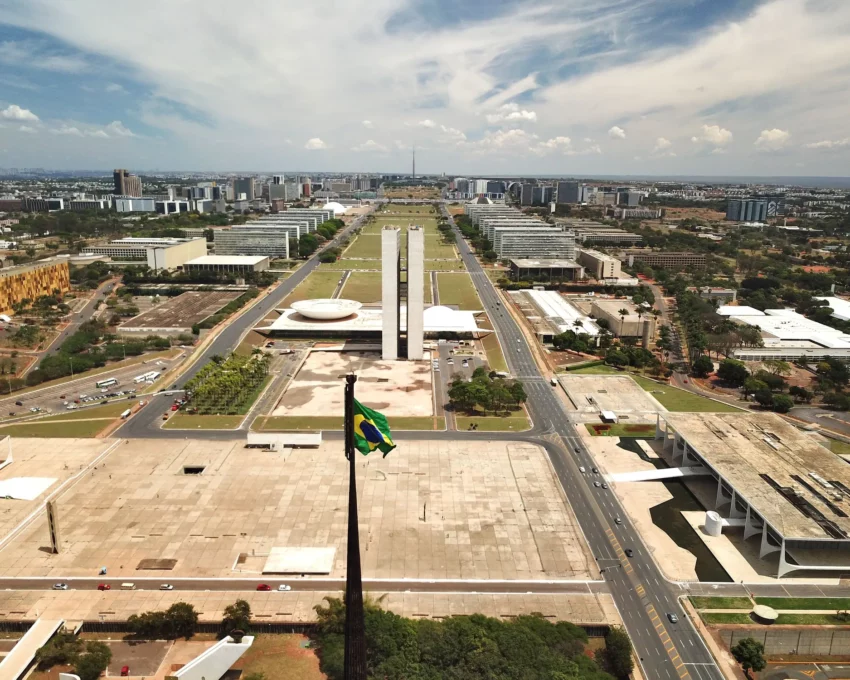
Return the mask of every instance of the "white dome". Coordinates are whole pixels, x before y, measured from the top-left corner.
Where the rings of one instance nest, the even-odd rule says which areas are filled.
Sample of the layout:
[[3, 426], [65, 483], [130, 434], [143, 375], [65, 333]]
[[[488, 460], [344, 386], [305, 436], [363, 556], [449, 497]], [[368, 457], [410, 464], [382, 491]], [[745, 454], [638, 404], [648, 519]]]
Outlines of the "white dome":
[[347, 212], [347, 208], [341, 204], [337, 202], [328, 202], [320, 208], [327, 210], [333, 210], [335, 216], [344, 214]]
[[361, 308], [362, 304], [358, 301], [343, 299], [313, 299], [309, 300], [304, 300], [292, 303], [291, 308], [303, 316], [311, 319], [324, 320], [328, 320], [341, 319], [351, 315]]

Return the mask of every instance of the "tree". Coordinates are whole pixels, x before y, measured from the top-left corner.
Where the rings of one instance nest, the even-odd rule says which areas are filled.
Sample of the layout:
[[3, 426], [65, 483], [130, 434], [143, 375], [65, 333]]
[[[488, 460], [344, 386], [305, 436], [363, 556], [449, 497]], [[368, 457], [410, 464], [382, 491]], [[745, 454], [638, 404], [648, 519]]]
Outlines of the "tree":
[[112, 658], [112, 653], [108, 645], [102, 642], [94, 641], [89, 641], [86, 646], [86, 653], [80, 657], [75, 664], [75, 672], [80, 678], [80, 680], [97, 680], [107, 668]]
[[764, 407], [772, 407], [773, 403], [774, 396], [769, 389], [759, 389], [754, 394], [754, 398], [756, 402], [760, 405]]
[[692, 364], [692, 375], [699, 378], [705, 378], [713, 371], [714, 367], [712, 360], [706, 355], [700, 355]]
[[620, 316], [621, 320], [620, 335], [622, 336], [624, 322], [625, 316], [629, 315], [628, 314], [628, 310], [624, 308], [622, 308], [616, 313]]
[[736, 644], [730, 650], [734, 658], [741, 666], [747, 676], [749, 677], [749, 671], [752, 670], [759, 672], [766, 667], [766, 661], [764, 657], [764, 645], [752, 638], [743, 638]]
[[724, 359], [720, 364], [717, 371], [717, 375], [720, 379], [733, 385], [739, 386], [743, 384], [746, 379], [750, 374], [743, 362], [732, 359]]
[[606, 671], [618, 678], [627, 678], [631, 673], [633, 669], [632, 647], [628, 635], [621, 627], [611, 627], [605, 638], [605, 647], [596, 651], [596, 660]]
[[770, 359], [762, 362], [767, 371], [777, 376], [790, 376], [792, 372], [791, 365], [787, 362], [779, 360], [770, 360]]
[[813, 396], [811, 392], [805, 388], [793, 385], [789, 389], [789, 393], [794, 399], [808, 403], [812, 400]]
[[252, 614], [250, 605], [246, 600], [239, 599], [233, 604], [226, 607], [224, 611], [224, 617], [222, 623], [222, 633], [229, 636], [234, 630], [249, 631], [251, 619]]
[[786, 413], [790, 411], [794, 404], [793, 400], [789, 396], [781, 394], [773, 395], [773, 402], [772, 407], [775, 412], [782, 413]]
[[43, 646], [36, 651], [35, 659], [39, 669], [46, 670], [56, 665], [61, 665], [70, 664], [74, 662], [82, 651], [83, 645], [83, 641], [73, 634], [61, 632], [55, 635]]

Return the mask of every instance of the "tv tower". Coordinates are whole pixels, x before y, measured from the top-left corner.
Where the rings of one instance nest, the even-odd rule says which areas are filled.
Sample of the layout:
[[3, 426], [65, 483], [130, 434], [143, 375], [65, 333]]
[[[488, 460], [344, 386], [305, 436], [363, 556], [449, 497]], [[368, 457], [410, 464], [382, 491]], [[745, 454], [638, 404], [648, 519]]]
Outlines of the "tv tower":
[[412, 176], [414, 180], [416, 178], [415, 167], [415, 145], [412, 149]]

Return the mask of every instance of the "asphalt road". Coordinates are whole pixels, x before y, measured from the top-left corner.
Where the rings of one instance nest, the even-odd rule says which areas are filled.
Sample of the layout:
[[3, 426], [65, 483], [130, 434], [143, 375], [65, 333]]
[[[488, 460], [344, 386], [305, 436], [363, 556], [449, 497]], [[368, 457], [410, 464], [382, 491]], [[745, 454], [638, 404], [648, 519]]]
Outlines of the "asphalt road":
[[[226, 355], [238, 346], [243, 334], [254, 327], [271, 311], [278, 307], [284, 298], [290, 294], [319, 264], [318, 255], [322, 251], [318, 251], [287, 279], [273, 289], [261, 294], [262, 299], [224, 328], [174, 384], [165, 387], [172, 387], [175, 383], [179, 390], [215, 355]], [[151, 402], [147, 407], [127, 421], [113, 436], [129, 438], [185, 438], [185, 432], [177, 430], [164, 430], [159, 427], [162, 414], [171, 402], [170, 398], [151, 395]], [[192, 432], [193, 439], [227, 440], [244, 438], [244, 431], [222, 431]], [[333, 247], [360, 225], [371, 213], [365, 213], [340, 232], [333, 240], [326, 244], [325, 248]]]

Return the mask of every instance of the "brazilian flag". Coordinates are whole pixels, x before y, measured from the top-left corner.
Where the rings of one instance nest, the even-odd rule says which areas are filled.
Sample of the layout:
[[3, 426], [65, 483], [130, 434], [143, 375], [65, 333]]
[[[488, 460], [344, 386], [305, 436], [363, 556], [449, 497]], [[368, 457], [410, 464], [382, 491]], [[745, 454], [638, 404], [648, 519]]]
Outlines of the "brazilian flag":
[[355, 399], [353, 412], [354, 422], [354, 445], [362, 453], [366, 455], [377, 449], [383, 452], [383, 458], [395, 447], [387, 420], [383, 415], [363, 405]]

